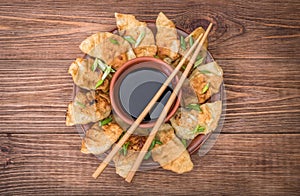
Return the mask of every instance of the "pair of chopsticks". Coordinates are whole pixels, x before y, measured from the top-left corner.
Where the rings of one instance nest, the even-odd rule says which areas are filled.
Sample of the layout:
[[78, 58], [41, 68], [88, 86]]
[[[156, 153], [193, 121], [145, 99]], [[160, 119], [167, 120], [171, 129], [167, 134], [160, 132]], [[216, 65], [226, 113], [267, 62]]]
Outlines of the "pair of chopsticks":
[[205, 33], [200, 35], [187, 53], [186, 53], [177, 66], [164, 83], [136, 120], [134, 122], [123, 136], [116, 144], [108, 155], [99, 166], [92, 176], [96, 179], [103, 171], [115, 155], [120, 149], [130, 136], [136, 129], [146, 116], [168, 86], [176, 75], [184, 63], [194, 50], [196, 50], [192, 56], [181, 77], [173, 91], [170, 97], [158, 119], [155, 124], [146, 141], [135, 162], [127, 176], [125, 180], [128, 182], [131, 182], [142, 161], [150, 146], [155, 136], [168, 113], [168, 112], [174, 101], [194, 63], [212, 27], [212, 23], [211, 22]]

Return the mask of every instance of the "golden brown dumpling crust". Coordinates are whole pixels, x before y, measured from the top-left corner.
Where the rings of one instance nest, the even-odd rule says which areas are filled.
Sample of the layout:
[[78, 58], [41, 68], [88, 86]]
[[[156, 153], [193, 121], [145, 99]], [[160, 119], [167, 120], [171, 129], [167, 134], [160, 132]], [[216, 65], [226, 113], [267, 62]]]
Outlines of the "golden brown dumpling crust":
[[[83, 52], [93, 57], [99, 58], [109, 65], [113, 65], [111, 64], [116, 60], [114, 59], [118, 57], [121, 55], [125, 54], [126, 56], [125, 62], [136, 57], [129, 43], [120, 36], [111, 33], [105, 32], [99, 32], [87, 38], [81, 43], [80, 48]], [[113, 68], [115, 68], [116, 69], [117, 68], [113, 66]]]
[[193, 164], [190, 157], [189, 153], [186, 151], [184, 151], [178, 158], [163, 166], [162, 167], [167, 170], [170, 170], [179, 174], [180, 174], [191, 171], [193, 168]]
[[193, 168], [193, 164], [190, 158], [190, 156], [186, 149], [182, 143], [176, 136], [172, 127], [168, 124], [163, 124], [157, 134], [157, 138], [164, 144], [160, 145], [156, 144], [155, 148], [152, 151], [152, 156], [153, 160], [158, 162], [163, 168], [180, 174], [186, 172], [191, 171]]
[[90, 154], [90, 153], [85, 144], [84, 140], [82, 140], [81, 147], [81, 152], [85, 154]]
[[203, 103], [211, 97], [211, 91], [210, 87], [205, 93], [202, 93], [203, 88], [208, 84], [208, 82], [204, 74], [201, 74], [201, 72], [196, 72], [190, 80], [190, 84], [191, 86], [198, 98], [199, 103]]
[[134, 28], [138, 26], [146, 26], [148, 25], [144, 22], [142, 22], [138, 21], [134, 15], [127, 14], [115, 13], [116, 23], [119, 30], [120, 31], [126, 30], [132, 28]]
[[111, 107], [110, 100], [108, 95], [99, 90], [95, 91], [90, 91], [86, 93], [80, 92], [78, 92], [73, 102], [71, 102], [68, 106], [68, 110], [66, 114], [66, 124], [67, 126], [71, 126], [77, 124], [85, 124], [98, 121], [108, 117], [111, 111]]
[[126, 54], [121, 54], [119, 55], [113, 59], [114, 60], [109, 63], [112, 67], [113, 68], [116, 70], [118, 70], [122, 65], [128, 61], [128, 58]]
[[158, 16], [156, 22], [157, 31], [156, 38], [156, 44], [158, 47], [158, 56], [163, 59], [167, 57], [171, 58], [172, 61], [179, 57], [179, 54], [178, 56], [180, 41], [179, 43], [176, 27], [175, 29], [175, 24], [170, 20], [161, 12]]
[[157, 47], [152, 45], [153, 46], [141, 46], [133, 49], [135, 53], [137, 56], [138, 57], [147, 56], [151, 56], [152, 58], [155, 54], [156, 56], [157, 51]]
[[[193, 110], [189, 110], [181, 108], [177, 111], [175, 115], [170, 119], [172, 125], [176, 132], [176, 135], [184, 139], [194, 139], [197, 135], [202, 134], [207, 134], [215, 130], [216, 129], [221, 115], [222, 109], [222, 103], [221, 101], [217, 101], [212, 103], [207, 103], [200, 106], [201, 110], [202, 111]], [[194, 130], [197, 126], [204, 127], [205, 129], [199, 132]]]
[[131, 135], [128, 139], [126, 143], [129, 142], [127, 153], [125, 156], [121, 153], [117, 153], [114, 157], [113, 160], [115, 164], [116, 169], [116, 173], [122, 177], [125, 178], [131, 169], [133, 165], [139, 154], [139, 152], [142, 148], [147, 138], [146, 136]]
[[186, 139], [192, 139], [196, 137], [197, 133], [194, 133], [194, 130], [198, 124], [198, 119], [199, 111], [193, 110], [187, 110], [183, 108], [180, 108], [170, 120], [171, 123], [176, 132], [176, 135], [181, 138]]
[[117, 174], [124, 178], [126, 178], [134, 163], [138, 156], [139, 152], [131, 150], [127, 152], [126, 156], [120, 153], [118, 153], [114, 156], [113, 161], [115, 165], [116, 171]]
[[96, 123], [87, 131], [83, 140], [82, 145], [81, 151], [84, 153], [91, 153], [97, 155], [99, 155], [103, 153], [109, 149], [112, 145], [112, 144], [116, 142], [122, 133], [123, 131], [121, 127], [117, 124], [113, 122], [112, 122], [108, 124], [101, 127], [100, 127], [98, 123]]
[[[186, 43], [186, 50], [184, 50], [180, 47], [179, 53], [183, 56], [186, 54], [191, 47], [190, 44], [190, 38], [191, 36], [193, 40], [196, 41], [198, 37], [202, 34], [204, 35], [205, 31], [202, 27], [199, 27], [197, 28], [190, 34], [184, 39]], [[208, 44], [208, 40], [206, 39], [202, 47], [202, 50], [203, 48], [205, 52], [206, 52]]]
[[[94, 61], [93, 59], [89, 59], [77, 58], [70, 66], [68, 71], [72, 76], [73, 80], [76, 85], [80, 87], [88, 90], [92, 90], [96, 88], [95, 87], [97, 83], [101, 78], [103, 73], [101, 72], [103, 71], [92, 71], [92, 68]], [[109, 82], [106, 78], [102, 85], [97, 88], [98, 89], [104, 91], [102, 92], [107, 92], [109, 87]]]
[[[194, 91], [198, 98], [199, 103], [203, 103], [207, 100], [213, 95], [219, 92], [220, 87], [223, 81], [223, 72], [220, 66], [215, 62], [213, 62], [206, 64], [198, 67], [198, 68], [193, 71], [189, 79], [190, 79], [190, 85]], [[208, 89], [207, 91], [203, 93], [203, 90], [206, 85], [208, 85]]]
[[138, 21], [133, 15], [125, 14], [115, 13], [115, 16], [117, 25], [119, 32], [120, 35], [124, 37], [127, 36], [131, 36], [129, 37], [133, 38], [136, 42], [141, 33], [144, 33], [144, 37], [140, 43], [136, 47], [135, 43], [130, 43], [137, 57], [146, 56], [152, 56], [156, 55], [157, 51], [157, 45], [156, 47], [154, 36], [152, 31], [148, 28], [146, 23]]

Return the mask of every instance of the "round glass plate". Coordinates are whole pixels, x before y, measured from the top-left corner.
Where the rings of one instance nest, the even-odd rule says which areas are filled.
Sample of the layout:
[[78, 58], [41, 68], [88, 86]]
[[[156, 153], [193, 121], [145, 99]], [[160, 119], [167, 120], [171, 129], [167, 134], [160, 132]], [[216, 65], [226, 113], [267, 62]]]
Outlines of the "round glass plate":
[[[199, 156], [204, 156], [212, 147], [216, 141], [217, 138], [222, 129], [225, 115], [225, 95], [225, 89], [223, 81], [220, 87], [219, 93], [213, 95], [207, 102], [222, 101], [222, 112], [221, 117], [219, 120], [217, 128], [212, 132], [206, 135], [201, 134], [196, 137], [192, 140], [187, 141], [187, 149], [190, 154], [196, 154], [197, 151]], [[148, 170], [158, 168], [160, 165], [156, 162], [154, 162], [151, 158], [143, 161], [141, 166], [140, 166], [139, 170]], [[90, 123], [83, 125], [76, 125], [76, 129], [81, 137], [84, 138], [86, 131], [95, 123]], [[202, 65], [208, 63], [215, 61], [211, 55], [208, 50], [205, 59]], [[76, 94], [80, 91], [84, 90], [74, 84], [73, 87], [73, 99], [75, 99]], [[148, 26], [152, 31], [155, 36], [156, 30], [155, 23], [151, 22], [147, 22]], [[101, 155], [94, 155], [102, 161], [110, 153], [110, 149]], [[185, 37], [189, 34], [181, 29], [177, 28], [178, 35]], [[110, 31], [115, 34], [119, 34], [118, 33], [117, 29]], [[84, 55], [84, 58], [92, 58], [87, 55]], [[114, 166], [113, 160], [109, 165]], [[126, 130], [126, 127], [120, 126], [125, 130]], [[182, 94], [183, 98], [187, 95]], [[117, 118], [113, 112], [115, 119]], [[119, 123], [119, 120], [116, 121]], [[181, 73], [178, 74], [181, 75]], [[151, 129], [148, 130], [151, 131]]]

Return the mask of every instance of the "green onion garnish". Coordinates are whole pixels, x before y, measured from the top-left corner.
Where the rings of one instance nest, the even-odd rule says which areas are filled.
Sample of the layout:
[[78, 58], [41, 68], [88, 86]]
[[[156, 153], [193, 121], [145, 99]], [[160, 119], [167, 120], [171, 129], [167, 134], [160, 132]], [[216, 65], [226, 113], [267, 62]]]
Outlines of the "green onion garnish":
[[211, 72], [207, 70], [200, 70], [201, 73], [206, 74], [210, 74]]
[[104, 80], [100, 79], [102, 80], [99, 80], [95, 86], [95, 90], [96, 89], [103, 84]]
[[129, 35], [128, 36], [124, 36], [124, 39], [128, 41], [129, 43], [134, 44], [137, 42], [133, 39], [133, 37]]
[[144, 157], [144, 160], [148, 160], [149, 159], [151, 155], [151, 151], [148, 151]]
[[180, 45], [183, 50], [186, 50], [186, 43], [183, 36], [180, 36]]
[[192, 36], [190, 36], [189, 40], [189, 44], [191, 48], [194, 43], [194, 40]]
[[119, 43], [116, 39], [110, 38], [109, 39], [112, 44], [119, 45]]
[[186, 148], [187, 146], [187, 141], [185, 139], [181, 139], [181, 141]]
[[82, 107], [83, 108], [87, 107], [82, 103], [78, 101], [76, 101], [76, 104]]
[[111, 70], [110, 72], [114, 73], [116, 71], [113, 69], [108, 65], [102, 61], [103, 60], [98, 59], [98, 64], [100, 68], [104, 73], [105, 71], [109, 66]]
[[202, 92], [202, 94], [206, 93], [209, 88], [209, 83], [208, 83], [203, 87]]
[[92, 67], [91, 68], [91, 69], [94, 73], [98, 65], [98, 59], [96, 58], [93, 63]]
[[100, 69], [104, 72], [106, 68], [108, 65], [105, 64], [102, 60], [98, 59], [97, 60], [98, 64]]
[[140, 33], [137, 39], [134, 47], [137, 48], [135, 47], [139, 46], [143, 39], [144, 39], [145, 35], [145, 31], [144, 31]]
[[203, 57], [199, 56], [198, 55], [197, 60], [194, 64], [194, 68], [198, 67], [203, 61]]
[[107, 76], [108, 76], [112, 69], [109, 65], [105, 70], [103, 75], [102, 76], [101, 80], [105, 80]]
[[154, 55], [153, 57], [159, 59], [159, 56], [158, 55]]
[[201, 111], [200, 104], [190, 104], [185, 107], [188, 109], [193, 109], [191, 110]]
[[194, 134], [204, 132], [205, 131], [205, 127], [198, 125], [197, 125], [193, 132]]
[[130, 142], [126, 142], [122, 147], [120, 151], [122, 153], [123, 153], [124, 156], [126, 156], [128, 151], [128, 148], [130, 144]]
[[103, 126], [108, 124], [109, 123], [113, 120], [112, 117], [109, 117], [99, 122], [99, 126]]
[[162, 143], [160, 140], [156, 139], [154, 139], [151, 143], [150, 147], [149, 147], [148, 151], [144, 157], [145, 160], [149, 159], [149, 158], [151, 155], [151, 151], [155, 146], [157, 144], [161, 145]]
[[[155, 144], [163, 145], [161, 144], [163, 144], [160, 140], [156, 139], [155, 140]], [[154, 147], [154, 146], [153, 145], [153, 147]]]
[[155, 138], [151, 143], [151, 144], [148, 150], [149, 151], [153, 149], [156, 143], [156, 142]]
[[101, 78], [102, 79], [98, 81], [95, 87], [96, 90], [100, 85], [102, 85], [107, 76], [112, 72], [115, 72], [115, 70], [106, 64], [104, 63], [100, 60], [98, 60], [99, 66], [102, 71], [104, 71], [104, 73]]

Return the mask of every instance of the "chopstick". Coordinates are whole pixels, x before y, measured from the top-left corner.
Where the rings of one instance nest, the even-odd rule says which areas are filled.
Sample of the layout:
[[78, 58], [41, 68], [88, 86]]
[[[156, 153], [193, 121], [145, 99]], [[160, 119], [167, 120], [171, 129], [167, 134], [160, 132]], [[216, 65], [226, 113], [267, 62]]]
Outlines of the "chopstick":
[[181, 60], [174, 70], [167, 79], [158, 91], [139, 116], [133, 123], [116, 145], [113, 147], [111, 151], [101, 163], [93, 174], [92, 177], [96, 179], [103, 171], [115, 155], [120, 149], [122, 146], [143, 120], [145, 117], [149, 112], [153, 106], [160, 97], [171, 82], [187, 59], [189, 55], [193, 52], [200, 40], [203, 35], [204, 34], [201, 34], [186, 54]]
[[203, 44], [207, 37], [212, 27], [212, 23], [210, 23], [201, 41], [193, 55], [188, 64], [179, 81], [173, 91], [170, 97], [163, 110], [155, 124], [146, 141], [135, 162], [127, 176], [125, 180], [128, 182], [131, 182], [142, 161], [150, 146], [155, 136], [168, 113], [168, 112], [181, 88], [184, 82], [198, 55], [201, 49]]

